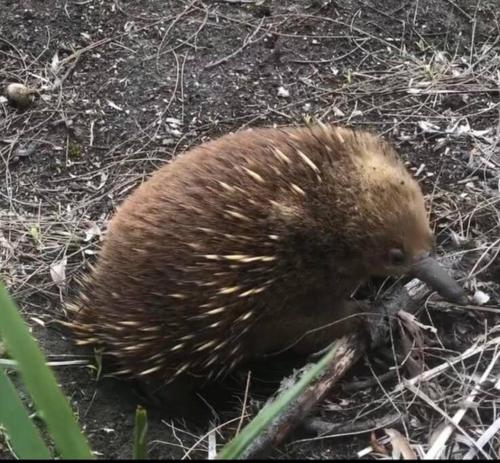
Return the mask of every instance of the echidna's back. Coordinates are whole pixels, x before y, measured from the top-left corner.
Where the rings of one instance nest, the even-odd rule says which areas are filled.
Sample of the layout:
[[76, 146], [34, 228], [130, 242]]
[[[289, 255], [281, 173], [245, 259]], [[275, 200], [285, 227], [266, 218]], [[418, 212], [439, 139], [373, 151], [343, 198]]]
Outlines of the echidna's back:
[[[310, 129], [263, 129], [240, 132], [197, 147], [159, 170], [124, 201], [111, 222], [95, 269], [83, 283], [80, 297], [75, 303], [74, 327], [82, 343], [103, 343], [118, 363], [120, 372], [133, 375], [169, 377], [187, 371], [203, 374], [222, 371], [232, 367], [244, 357], [250, 328], [270, 314], [277, 316], [310, 294], [331, 285], [328, 274], [330, 262], [323, 261], [327, 246], [348, 246], [364, 221], [352, 213], [366, 185], [356, 177], [363, 160], [360, 151], [373, 154], [376, 165], [412, 181], [391, 149], [376, 137], [324, 126]], [[351, 291], [357, 282], [348, 281], [328, 290], [339, 298]], [[338, 234], [326, 237], [323, 227]]]

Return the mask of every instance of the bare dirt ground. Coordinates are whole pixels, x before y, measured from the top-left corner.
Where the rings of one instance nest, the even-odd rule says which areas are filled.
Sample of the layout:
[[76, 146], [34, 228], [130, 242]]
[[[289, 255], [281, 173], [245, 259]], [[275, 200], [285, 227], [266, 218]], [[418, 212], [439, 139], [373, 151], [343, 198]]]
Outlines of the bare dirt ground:
[[[310, 117], [375, 130], [394, 142], [427, 194], [441, 254], [445, 255], [474, 299], [469, 307], [459, 308], [430, 297], [418, 319], [424, 324], [421, 343], [413, 346], [424, 354], [424, 371], [442, 365], [435, 375], [414, 387], [404, 385], [401, 378], [415, 376], [409, 364], [398, 365], [398, 376], [383, 380], [390, 366], [366, 359], [321, 408], [322, 420], [340, 426], [322, 438], [300, 433], [272, 455], [276, 458], [354, 458], [376, 438], [383, 439], [370, 456], [380, 457], [391, 446], [384, 443], [384, 427], [397, 428], [419, 456], [424, 454], [447, 422], [469, 402], [469, 409], [443, 447], [446, 456], [460, 457], [479, 449], [473, 443], [483, 436], [482, 456], [500, 457], [499, 417], [500, 223], [500, 0], [350, 0], [342, 1], [174, 0], [126, 1], [78, 0], [0, 0], [0, 85], [19, 81], [39, 90], [32, 107], [19, 111], [0, 96], [0, 272], [50, 362], [60, 362], [55, 371], [96, 453], [107, 458], [131, 457], [133, 416], [140, 399], [127, 384], [97, 376], [94, 357], [73, 347], [69, 339], [52, 322], [62, 314], [62, 301], [71, 293], [73, 277], [95, 253], [109, 217], [121, 200], [153, 170], [187, 148], [218, 135], [249, 126], [302, 123]], [[246, 409], [242, 411], [247, 370], [235, 373], [223, 412], [213, 412], [210, 422], [195, 427], [165, 418], [160, 411], [150, 409], [149, 438], [152, 458], [206, 458], [210, 431], [220, 446], [234, 434], [241, 415], [246, 423], [276, 386], [265, 373], [253, 372]], [[0, 457], [13, 458], [6, 439], [0, 439]], [[354, 379], [370, 379], [371, 383], [348, 389]], [[291, 371], [281, 364], [283, 371], [273, 368], [274, 380]]]

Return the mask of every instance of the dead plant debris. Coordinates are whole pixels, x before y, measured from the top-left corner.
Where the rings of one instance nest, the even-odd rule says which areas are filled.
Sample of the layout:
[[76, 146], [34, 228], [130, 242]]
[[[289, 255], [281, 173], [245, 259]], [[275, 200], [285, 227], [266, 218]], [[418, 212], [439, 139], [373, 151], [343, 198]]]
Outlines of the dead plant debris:
[[[499, 457], [500, 329], [500, 11], [497, 0], [346, 1], [314, 0], [236, 0], [26, 1], [0, 0], [0, 89], [15, 82], [31, 89], [30, 105], [14, 107], [6, 96], [0, 95], [0, 272], [54, 368], [97, 454], [109, 458], [130, 458], [134, 409], [139, 399], [128, 385], [109, 379], [96, 379], [95, 361], [75, 348], [51, 323], [61, 312], [61, 300], [69, 296], [75, 274], [92, 260], [106, 231], [107, 220], [121, 200], [153, 170], [188, 147], [227, 132], [250, 126], [304, 123], [312, 118], [373, 129], [393, 141], [426, 191], [441, 256], [455, 271], [473, 299], [471, 306], [458, 308], [430, 295], [415, 319], [405, 319], [404, 360], [392, 352], [366, 357], [342, 382], [359, 386], [335, 390], [314, 417], [329, 434], [298, 436], [273, 451], [274, 458], [374, 458], [439, 456], [448, 458]], [[210, 423], [199, 426], [164, 419], [161, 413], [150, 413], [151, 458], [212, 458], [219, 447], [253, 417], [284, 376], [291, 373], [280, 365], [234, 373], [224, 395], [231, 398], [224, 408], [215, 407], [208, 396], [202, 397], [212, 410]], [[370, 287], [371, 295], [383, 296], [395, 282]], [[0, 443], [0, 456], [11, 456], [8, 445]]]

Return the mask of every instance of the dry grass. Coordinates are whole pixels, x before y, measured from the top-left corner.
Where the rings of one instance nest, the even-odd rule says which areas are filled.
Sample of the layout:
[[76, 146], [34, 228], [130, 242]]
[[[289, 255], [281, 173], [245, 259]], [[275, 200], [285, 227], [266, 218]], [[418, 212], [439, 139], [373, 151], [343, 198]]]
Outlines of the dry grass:
[[[61, 312], [61, 300], [67, 297], [73, 276], [93, 257], [105, 232], [107, 220], [118, 203], [155, 168], [184, 149], [220, 133], [253, 125], [298, 123], [310, 117], [375, 129], [395, 142], [427, 193], [442, 257], [452, 265], [471, 295], [481, 290], [490, 300], [461, 308], [429, 298], [418, 317], [424, 326], [413, 325], [405, 361], [394, 358], [390, 364], [367, 358], [362, 379], [376, 380], [356, 391], [341, 391], [320, 412], [322, 423], [356, 423], [356, 429], [342, 428], [329, 435], [292, 442], [280, 456], [338, 456], [336, 436], [344, 436], [345, 456], [369, 453], [376, 458], [390, 458], [406, 442], [419, 457], [434, 455], [456, 458], [467, 456], [500, 457], [498, 397], [500, 393], [499, 331], [500, 271], [500, 53], [497, 14], [486, 0], [471, 6], [443, 0], [434, 14], [423, 1], [403, 19], [397, 5], [378, 14], [364, 1], [338, 9], [313, 3], [307, 8], [294, 1], [268, 12], [258, 1], [215, 2], [179, 1], [169, 10], [152, 1], [148, 10], [116, 1], [107, 6], [96, 1], [96, 11], [70, 3], [58, 4], [59, 15], [67, 18], [59, 30], [50, 20], [31, 45], [23, 28], [14, 35], [12, 18], [0, 32], [0, 83], [23, 82], [39, 92], [35, 105], [21, 112], [0, 101], [0, 272], [51, 360], [55, 361], [63, 382], [71, 360], [82, 356], [62, 348], [53, 353], [46, 328]], [[153, 438], [152, 447], [159, 455], [204, 456], [247, 421], [260, 403], [244, 385], [240, 392], [242, 405], [227, 422], [216, 422], [203, 434], [167, 422], [156, 421], [157, 437], [167, 434], [169, 439]], [[428, 22], [448, 9], [470, 27], [460, 40], [450, 27], [444, 36], [427, 35], [415, 24]], [[84, 422], [93, 405], [93, 386], [86, 391]], [[67, 31], [83, 13], [88, 14], [80, 30]], [[415, 374], [413, 359], [418, 353], [422, 372]], [[95, 432], [106, 424], [88, 421], [87, 426]], [[396, 423], [402, 435], [381, 430]], [[102, 28], [101, 15], [117, 27]], [[480, 28], [490, 17], [491, 35]], [[70, 393], [77, 388], [70, 380], [65, 386]], [[101, 453], [108, 448], [95, 439]], [[377, 431], [370, 442], [369, 431]]]

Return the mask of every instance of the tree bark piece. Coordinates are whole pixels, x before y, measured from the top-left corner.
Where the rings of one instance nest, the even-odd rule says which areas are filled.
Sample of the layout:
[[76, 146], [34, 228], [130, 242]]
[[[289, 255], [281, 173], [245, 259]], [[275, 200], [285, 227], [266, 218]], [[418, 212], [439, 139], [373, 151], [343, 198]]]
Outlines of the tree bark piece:
[[241, 456], [242, 459], [263, 459], [275, 447], [279, 446], [327, 396], [333, 388], [345, 374], [364, 354], [368, 348], [372, 348], [387, 340], [388, 324], [401, 309], [413, 312], [419, 307], [418, 303], [428, 291], [425, 285], [413, 280], [405, 286], [395, 291], [385, 303], [379, 304], [374, 312], [379, 314], [373, 327], [369, 323], [370, 341], [365, 333], [359, 332], [355, 333], [336, 341], [331, 349], [337, 349], [337, 353], [325, 368], [322, 374], [305, 389], [303, 393], [289, 404], [288, 408], [270, 424], [266, 431], [256, 438]]
[[357, 333], [341, 339], [335, 343], [337, 353], [321, 375], [296, 399], [290, 403], [287, 409], [271, 423], [267, 430], [254, 440], [242, 455], [242, 459], [263, 459], [272, 448], [280, 445], [291, 432], [297, 428], [314, 407], [323, 400], [338, 381], [363, 354], [366, 347], [366, 338]]

